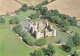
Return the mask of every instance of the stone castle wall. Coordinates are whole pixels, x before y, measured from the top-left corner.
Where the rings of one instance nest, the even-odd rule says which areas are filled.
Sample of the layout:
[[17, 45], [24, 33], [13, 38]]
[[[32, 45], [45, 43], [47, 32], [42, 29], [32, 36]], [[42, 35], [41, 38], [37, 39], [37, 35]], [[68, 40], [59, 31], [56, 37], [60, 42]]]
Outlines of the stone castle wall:
[[[29, 24], [31, 25], [30, 26], [31, 34], [36, 35], [34, 36], [38, 39], [42, 37], [43, 37], [56, 36], [56, 29], [51, 26], [53, 25], [48, 25], [48, 20], [47, 22], [46, 20], [44, 25], [41, 21], [33, 23], [31, 20]], [[44, 29], [44, 32], [41, 31]]]

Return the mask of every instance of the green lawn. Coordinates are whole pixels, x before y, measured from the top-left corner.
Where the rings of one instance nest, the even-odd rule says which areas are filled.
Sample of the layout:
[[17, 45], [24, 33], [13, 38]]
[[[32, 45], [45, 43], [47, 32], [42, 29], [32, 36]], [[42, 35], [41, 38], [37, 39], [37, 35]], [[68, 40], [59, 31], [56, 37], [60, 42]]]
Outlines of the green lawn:
[[16, 35], [10, 28], [9, 22], [8, 22], [10, 18], [11, 17], [6, 16], [5, 19], [6, 19], [6, 23], [4, 24], [0, 24], [0, 56], [30, 56], [30, 53], [36, 48], [32, 47], [34, 48], [26, 46], [18, 37], [20, 37]]
[[[10, 29], [9, 20], [10, 18], [12, 18], [12, 17], [5, 16], [6, 22], [5, 24], [0, 24], [0, 56], [30, 56], [30, 53], [32, 53], [35, 49], [38, 49], [36, 47], [29, 47], [27, 46], [18, 38], [19, 36], [16, 35], [12, 30]], [[58, 34], [57, 37], [49, 37], [49, 38], [46, 38], [47, 41], [47, 43], [51, 43], [51, 42], [54, 42], [54, 40], [62, 39], [63, 42], [66, 42], [67, 40], [66, 40], [68, 38], [68, 34], [65, 33], [66, 33], [61, 31], [54, 23], [51, 23], [53, 25], [53, 27], [57, 29], [57, 34]], [[20, 12], [20, 15], [17, 15], [15, 17], [18, 17], [20, 20], [25, 20], [31, 13], [35, 13], [35, 11]], [[54, 54], [54, 56], [65, 56], [65, 55], [68, 55], [68, 53], [65, 52], [60, 48], [60, 46], [55, 46], [55, 49], [56, 49], [56, 53]], [[78, 50], [77, 49], [79, 49], [80, 47], [77, 47], [77, 48], [73, 48], [72, 51]], [[34, 40], [35, 41], [35, 38], [32, 38], [32, 40]], [[37, 19], [37, 21], [40, 21]], [[33, 20], [33, 21], [36, 21], [36, 20]], [[45, 21], [45, 20], [42, 20], [42, 21]], [[80, 51], [79, 54], [80, 54]], [[50, 22], [49, 22], [50, 23]], [[64, 40], [65, 39], [65, 40]]]
[[53, 55], [56, 56], [67, 56], [69, 54], [61, 49], [61, 46], [55, 46], [55, 51], [57, 52]]
[[80, 35], [80, 27], [75, 26], [71, 26], [69, 30], [69, 31], [73, 31], [73, 33], [78, 32]]

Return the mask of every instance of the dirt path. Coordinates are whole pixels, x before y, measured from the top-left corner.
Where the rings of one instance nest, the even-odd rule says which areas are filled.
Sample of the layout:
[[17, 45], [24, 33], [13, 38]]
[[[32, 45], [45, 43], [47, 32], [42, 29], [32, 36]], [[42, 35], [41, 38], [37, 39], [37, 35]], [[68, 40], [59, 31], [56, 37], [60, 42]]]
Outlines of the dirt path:
[[[80, 49], [76, 51], [76, 52], [80, 52]], [[67, 56], [70, 56], [74, 54], [74, 53], [71, 54]]]

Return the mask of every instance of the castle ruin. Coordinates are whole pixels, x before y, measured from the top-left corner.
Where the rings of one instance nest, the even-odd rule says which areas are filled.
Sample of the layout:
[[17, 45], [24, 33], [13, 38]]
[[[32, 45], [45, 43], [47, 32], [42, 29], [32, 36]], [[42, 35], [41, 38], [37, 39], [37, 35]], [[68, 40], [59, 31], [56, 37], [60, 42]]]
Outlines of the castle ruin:
[[42, 21], [41, 21], [33, 23], [32, 21], [29, 21], [30, 27], [30, 31], [32, 35], [33, 35], [38, 39], [42, 37], [46, 37], [44, 38], [51, 36], [56, 36], [56, 29], [54, 28], [53, 27], [50, 23], [50, 25], [48, 25], [48, 21], [45, 21], [44, 25]]

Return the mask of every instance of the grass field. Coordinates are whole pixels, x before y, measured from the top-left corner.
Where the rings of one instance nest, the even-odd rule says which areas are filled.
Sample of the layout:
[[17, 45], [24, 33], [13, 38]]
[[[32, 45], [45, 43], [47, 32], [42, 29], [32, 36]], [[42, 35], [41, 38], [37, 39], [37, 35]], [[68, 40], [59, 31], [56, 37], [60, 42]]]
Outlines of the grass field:
[[80, 15], [79, 17], [80, 13], [80, 0], [57, 0], [53, 2], [47, 5], [46, 5], [50, 11], [50, 9], [55, 9], [59, 10], [60, 13], [66, 14], [73, 17], [73, 16], [77, 17], [77, 20], [80, 20]]
[[[4, 24], [0, 24], [0, 56], [30, 56], [30, 53], [36, 48], [34, 47], [32, 48], [27, 46], [17, 37], [20, 37], [16, 35], [10, 28], [9, 22], [8, 22], [10, 18], [11, 17], [6, 16], [5, 19], [6, 17], [6, 23]], [[24, 19], [23, 17], [22, 19]], [[27, 15], [27, 14], [26, 13], [26, 15]]]
[[28, 4], [30, 7], [30, 5], [34, 5], [34, 6], [43, 2], [44, 1], [46, 0], [17, 0], [20, 2], [24, 4]]
[[69, 31], [73, 31], [74, 34], [76, 32], [80, 34], [80, 30], [79, 32], [80, 28], [80, 27], [75, 26], [71, 26], [69, 30]]
[[13, 12], [21, 7], [21, 5], [15, 1], [13, 0], [0, 0], [0, 15], [6, 14], [6, 12]]
[[[18, 9], [21, 8], [22, 5], [21, 5], [17, 2], [14, 0], [0, 0], [0, 15], [3, 15], [7, 13], [8, 12], [13, 12]], [[45, 0], [17, 0], [20, 2], [24, 4], [32, 5], [36, 5], [44, 1]]]

